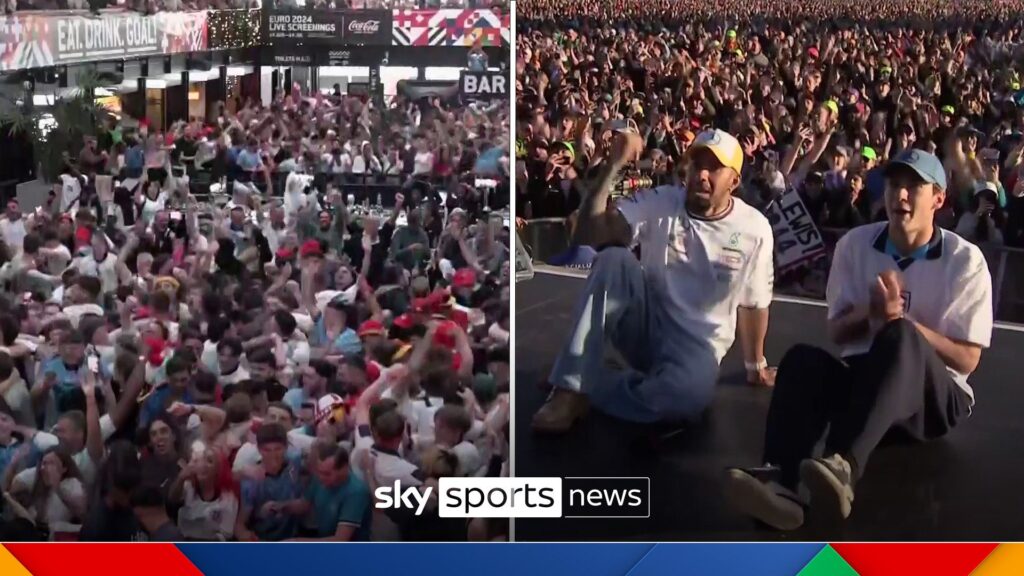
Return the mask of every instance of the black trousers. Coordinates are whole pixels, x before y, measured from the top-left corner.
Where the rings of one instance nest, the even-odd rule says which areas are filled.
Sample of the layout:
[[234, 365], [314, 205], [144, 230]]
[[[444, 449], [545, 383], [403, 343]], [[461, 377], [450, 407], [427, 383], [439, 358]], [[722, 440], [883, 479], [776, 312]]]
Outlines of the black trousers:
[[910, 321], [898, 320], [887, 323], [876, 336], [868, 353], [842, 360], [819, 348], [800, 344], [787, 352], [780, 364], [767, 420], [764, 461], [782, 469], [782, 484], [794, 490], [799, 483], [799, 463], [811, 457], [816, 445], [825, 435], [825, 455], [839, 454], [852, 458], [856, 476], [862, 474], [871, 453], [891, 430], [916, 442], [943, 436], [970, 413], [970, 398], [954, 381], [936, 352]]

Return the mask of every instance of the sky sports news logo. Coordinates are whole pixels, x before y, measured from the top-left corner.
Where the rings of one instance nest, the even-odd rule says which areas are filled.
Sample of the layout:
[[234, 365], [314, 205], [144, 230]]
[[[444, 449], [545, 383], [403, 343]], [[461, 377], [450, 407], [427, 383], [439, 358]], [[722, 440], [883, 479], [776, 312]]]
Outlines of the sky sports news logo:
[[650, 479], [645, 477], [621, 478], [574, 477], [566, 478], [441, 478], [435, 495], [432, 487], [422, 488], [403, 486], [399, 481], [375, 489], [376, 509], [412, 509], [418, 516], [427, 510], [431, 499], [436, 497], [439, 517], [447, 518], [650, 518]]

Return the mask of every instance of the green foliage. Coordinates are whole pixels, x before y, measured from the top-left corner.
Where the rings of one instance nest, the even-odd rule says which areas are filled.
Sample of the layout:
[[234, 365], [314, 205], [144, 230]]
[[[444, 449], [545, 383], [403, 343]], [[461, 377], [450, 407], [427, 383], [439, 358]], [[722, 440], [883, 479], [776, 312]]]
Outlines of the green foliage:
[[[72, 94], [58, 99], [53, 106], [39, 107], [26, 103], [20, 106], [12, 103], [7, 112], [0, 115], [0, 124], [8, 126], [12, 136], [26, 134], [33, 147], [33, 155], [39, 169], [38, 176], [47, 182], [55, 182], [68, 159], [76, 157], [83, 147], [85, 136], [96, 136], [111, 116], [111, 112], [88, 96], [97, 84], [95, 77], [79, 77], [79, 86]], [[45, 132], [40, 126], [40, 121], [52, 115], [51, 127]]]

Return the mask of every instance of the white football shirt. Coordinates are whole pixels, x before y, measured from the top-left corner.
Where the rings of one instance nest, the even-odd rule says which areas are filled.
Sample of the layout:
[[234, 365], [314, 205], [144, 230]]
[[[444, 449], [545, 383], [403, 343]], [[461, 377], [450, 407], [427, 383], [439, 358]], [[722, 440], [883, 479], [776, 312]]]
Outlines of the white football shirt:
[[773, 261], [774, 239], [771, 227], [765, 216], [739, 198], [732, 197], [732, 207], [723, 215], [711, 221], [691, 214], [685, 208], [686, 189], [677, 185], [637, 191], [633, 196], [619, 200], [616, 206], [628, 222], [641, 248], [641, 259], [647, 279], [665, 307], [664, 318], [677, 328], [710, 344], [719, 364], [735, 340], [737, 311], [738, 306], [767, 309], [772, 301], [774, 276]]
[[[952, 232], [937, 227], [938, 238], [932, 241], [924, 257], [905, 263], [904, 270], [886, 250], [888, 227], [886, 221], [854, 228], [842, 237], [836, 246], [826, 292], [829, 320], [834, 319], [853, 306], [864, 307], [868, 305], [877, 276], [886, 270], [897, 270], [901, 276], [904, 290], [905, 312], [909, 317], [951, 339], [969, 342], [985, 348], [989, 347], [993, 328], [992, 280], [985, 258], [978, 247]], [[862, 339], [846, 343], [840, 352], [843, 357], [866, 353], [870, 349], [874, 333]], [[969, 376], [949, 369], [950, 374], [960, 387], [974, 400], [973, 390], [967, 381]]]

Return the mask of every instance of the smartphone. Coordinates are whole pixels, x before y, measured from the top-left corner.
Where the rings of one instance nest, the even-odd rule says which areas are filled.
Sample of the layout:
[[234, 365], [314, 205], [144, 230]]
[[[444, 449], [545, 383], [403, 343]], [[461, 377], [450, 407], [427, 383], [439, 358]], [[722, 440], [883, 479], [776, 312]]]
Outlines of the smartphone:
[[182, 212], [178, 211], [171, 211], [170, 214], [170, 218], [173, 220], [181, 220], [183, 215], [182, 216]]
[[95, 374], [99, 373], [99, 357], [95, 355], [89, 355], [87, 361], [88, 369]]

